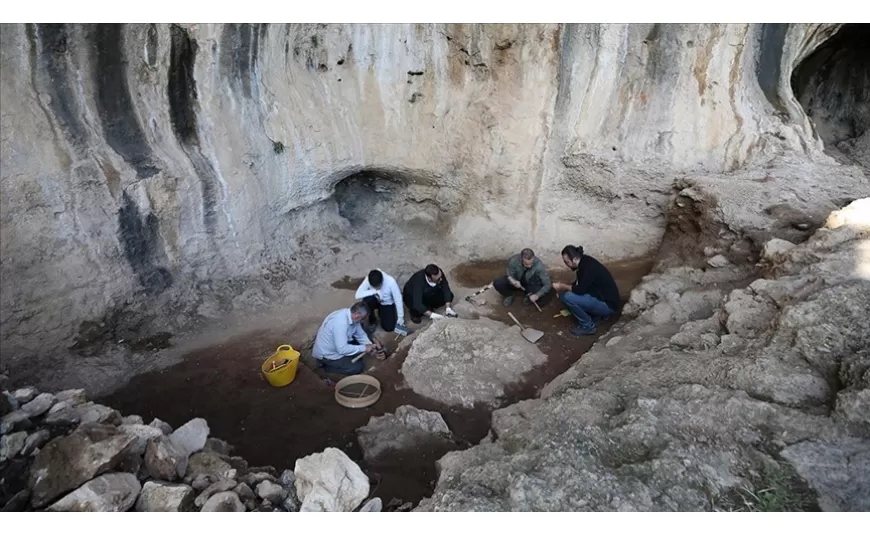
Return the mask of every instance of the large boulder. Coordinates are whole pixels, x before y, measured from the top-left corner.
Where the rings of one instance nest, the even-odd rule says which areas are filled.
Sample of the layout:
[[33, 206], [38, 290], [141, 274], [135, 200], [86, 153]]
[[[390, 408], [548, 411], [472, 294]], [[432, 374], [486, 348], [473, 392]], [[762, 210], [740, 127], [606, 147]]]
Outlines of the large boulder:
[[210, 430], [206, 421], [200, 417], [187, 422], [170, 434], [170, 439], [180, 453], [188, 457], [192, 454], [203, 449], [207, 441]]
[[476, 404], [496, 405], [508, 386], [520, 381], [523, 374], [547, 362], [546, 355], [522, 337], [517, 326], [509, 326], [484, 318], [478, 320], [451, 319], [436, 322], [421, 332], [414, 341], [402, 366], [402, 372], [408, 385], [418, 394], [448, 404], [472, 407]]
[[35, 397], [34, 399], [27, 403], [22, 405], [21, 410], [28, 414], [31, 417], [37, 417], [42, 415], [48, 411], [55, 402], [55, 396], [49, 393], [42, 393]]
[[30, 470], [29, 485], [32, 492], [31, 503], [36, 508], [41, 508], [59, 496], [77, 487], [97, 476], [113, 469], [134, 446], [135, 438], [120, 431], [114, 427], [97, 424], [83, 424], [70, 435], [53, 440], [40, 450]]
[[297, 494], [302, 503], [300, 511], [305, 512], [331, 511], [346, 512], [352, 511], [358, 507], [369, 494], [369, 480], [359, 467], [341, 450], [334, 448], [328, 448], [323, 451], [297, 460], [294, 471], [296, 478], [295, 482]]
[[27, 432], [22, 431], [0, 437], [0, 462], [4, 462], [16, 456], [24, 449], [28, 435]]
[[191, 510], [194, 500], [195, 492], [190, 486], [156, 481], [147, 481], [144, 485], [135, 506], [135, 511], [140, 512], [185, 512]]
[[[168, 481], [173, 481], [186, 475], [188, 464], [188, 457], [179, 451], [169, 438], [164, 436], [149, 441], [145, 450], [145, 466], [150, 476], [156, 479]], [[137, 442], [138, 438], [129, 434], [133, 443]]]
[[135, 455], [142, 455], [150, 441], [163, 437], [163, 433], [159, 429], [149, 426], [141, 424], [123, 424], [118, 428], [124, 433], [135, 437], [135, 442], [131, 453]]
[[47, 511], [60, 512], [123, 512], [132, 508], [141, 490], [141, 485], [134, 475], [127, 473], [109, 473], [93, 479], [49, 507]]
[[375, 462], [391, 454], [414, 450], [422, 446], [449, 446], [451, 433], [440, 413], [422, 410], [410, 405], [398, 407], [394, 413], [371, 417], [367, 425], [356, 430], [357, 438], [367, 462]]

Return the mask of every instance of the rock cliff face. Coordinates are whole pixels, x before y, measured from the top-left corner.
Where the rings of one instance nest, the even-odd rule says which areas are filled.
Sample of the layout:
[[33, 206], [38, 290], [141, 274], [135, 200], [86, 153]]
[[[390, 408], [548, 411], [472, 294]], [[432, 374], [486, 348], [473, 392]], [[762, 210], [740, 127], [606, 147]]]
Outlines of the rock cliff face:
[[[665, 212], [675, 179], [700, 174], [723, 181], [768, 180], [765, 195], [800, 203], [802, 224], [819, 224], [826, 213], [863, 194], [868, 185], [859, 169], [840, 166], [823, 151], [824, 131], [816, 132], [794, 90], [825, 105], [825, 115], [842, 122], [846, 108], [837, 109], [831, 84], [844, 84], [850, 111], [861, 110], [858, 89], [867, 57], [853, 51], [860, 39], [834, 40], [836, 25], [45, 25], [5, 25], [0, 32], [0, 109], [2, 294], [0, 344], [13, 375], [33, 361], [56, 367], [69, 360], [68, 349], [89, 357], [92, 343], [109, 337], [115, 344], [154, 343], [154, 334], [194, 328], [197, 321], [301, 296], [304, 290], [333, 276], [395, 264], [494, 256], [532, 242], [541, 253], [552, 253], [568, 242], [580, 242], [592, 254], [609, 260], [654, 252], [666, 226]], [[802, 63], [825, 43], [853, 66], [829, 76], [793, 76]], [[134, 373], [139, 360], [125, 355], [106, 369], [73, 378], [81, 384], [102, 373]], [[782, 217], [776, 210], [758, 215], [758, 235], [777, 235]], [[860, 153], [860, 123], [835, 138]]]

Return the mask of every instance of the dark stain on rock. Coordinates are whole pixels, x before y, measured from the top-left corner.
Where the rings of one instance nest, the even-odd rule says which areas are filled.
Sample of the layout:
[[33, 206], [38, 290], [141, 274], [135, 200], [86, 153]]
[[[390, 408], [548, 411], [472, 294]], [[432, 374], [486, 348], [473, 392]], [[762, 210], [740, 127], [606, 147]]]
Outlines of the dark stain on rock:
[[154, 164], [152, 151], [138, 121], [130, 94], [127, 76], [127, 60], [124, 53], [123, 24], [96, 24], [91, 36], [94, 58], [93, 80], [96, 87], [96, 97], [97, 111], [107, 143], [117, 153], [132, 167], [136, 170], [138, 178], [146, 179], [160, 171]]
[[172, 277], [167, 269], [158, 265], [159, 221], [153, 213], [149, 213], [143, 220], [138, 207], [125, 191], [122, 195], [122, 204], [118, 212], [118, 222], [121, 241], [126, 259], [131, 266], [144, 290], [151, 295], [158, 295], [167, 289], [172, 283]]
[[37, 47], [37, 71], [41, 71], [39, 91], [46, 93], [50, 98], [48, 106], [57, 124], [76, 152], [83, 154], [87, 148], [87, 129], [82, 119], [77, 94], [73, 87], [75, 75], [70, 65], [69, 49], [70, 41], [67, 26], [63, 24], [39, 24], [29, 26], [32, 44]]
[[265, 24], [258, 28], [251, 24], [227, 24], [221, 36], [221, 70], [230, 80], [234, 88], [240, 88], [243, 95], [248, 98], [253, 97], [252, 82], [255, 76], [261, 33], [265, 33]]
[[197, 90], [194, 75], [194, 67], [197, 50], [197, 42], [191, 39], [187, 31], [174, 23], [170, 28], [171, 43], [169, 77], [167, 90], [170, 108], [170, 119], [175, 135], [191, 162], [200, 180], [203, 206], [203, 220], [207, 230], [213, 231], [216, 221], [216, 201], [215, 184], [217, 180], [216, 172], [208, 160], [200, 151], [199, 140], [196, 123], [196, 112]]
[[152, 23], [148, 27], [146, 34], [146, 44], [145, 48], [146, 56], [146, 63], [152, 68], [156, 68], [157, 64], [158, 38], [158, 31], [156, 25]]
[[756, 78], [767, 99], [777, 111], [785, 112], [786, 108], [779, 98], [778, 91], [784, 42], [789, 28], [789, 23], [766, 23], [762, 25], [759, 57], [756, 66]]
[[193, 146], [198, 144], [195, 104], [197, 97], [197, 91], [194, 76], [194, 66], [197, 49], [196, 41], [191, 39], [185, 29], [173, 24], [170, 28], [171, 41], [170, 64], [168, 80], [168, 94], [171, 124], [176, 137], [183, 146]]

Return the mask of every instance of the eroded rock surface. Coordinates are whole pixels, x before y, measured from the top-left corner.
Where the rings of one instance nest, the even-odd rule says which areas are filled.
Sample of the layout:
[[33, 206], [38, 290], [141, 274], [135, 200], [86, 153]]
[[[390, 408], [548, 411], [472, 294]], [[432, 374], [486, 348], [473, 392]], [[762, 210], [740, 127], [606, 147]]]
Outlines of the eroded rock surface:
[[[778, 504], [803, 509], [870, 511], [870, 437], [867, 368], [870, 326], [866, 319], [870, 297], [870, 199], [863, 199], [832, 215], [828, 225], [794, 248], [776, 244], [765, 249], [775, 264], [768, 277], [749, 276], [743, 267], [722, 266], [715, 269], [671, 268], [651, 275], [633, 292], [626, 316], [608, 336], [620, 340], [612, 344], [605, 338], [567, 372], [545, 388], [541, 398], [522, 402], [493, 412], [494, 439], [462, 452], [451, 452], [439, 462], [440, 476], [434, 495], [421, 503], [419, 510], [692, 510], [762, 508], [762, 502], [732, 498], [756, 494], [758, 489], [773, 488]], [[711, 287], [720, 286], [718, 301], [707, 298]], [[664, 319], [655, 310], [665, 303], [670, 307]]]
[[546, 363], [546, 355], [522, 337], [518, 327], [505, 325], [489, 319], [482, 318], [477, 320], [452, 319], [435, 322], [416, 337], [402, 366], [402, 373], [409, 387], [421, 395], [448, 404], [470, 407], [477, 403], [495, 405], [504, 394], [506, 388], [520, 381], [522, 375], [537, 366]]
[[366, 426], [357, 429], [356, 435], [366, 461], [371, 462], [381, 459], [390, 454], [412, 452], [421, 446], [446, 446], [450, 444], [451, 432], [440, 413], [418, 409], [414, 406], [407, 405], [398, 407], [394, 413], [372, 417]]
[[296, 492], [301, 502], [301, 512], [339, 511], [348, 512], [355, 510], [365, 499], [369, 492], [369, 479], [362, 471], [343, 451], [333, 448], [328, 448], [321, 452], [297, 460], [294, 471]]

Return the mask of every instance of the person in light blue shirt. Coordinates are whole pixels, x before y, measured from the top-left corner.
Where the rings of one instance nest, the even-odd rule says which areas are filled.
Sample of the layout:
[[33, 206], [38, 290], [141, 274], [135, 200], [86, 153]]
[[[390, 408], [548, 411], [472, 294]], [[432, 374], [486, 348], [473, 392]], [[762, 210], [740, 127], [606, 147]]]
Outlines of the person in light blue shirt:
[[362, 327], [362, 322], [370, 314], [367, 306], [363, 301], [359, 301], [349, 308], [344, 308], [333, 312], [326, 317], [319, 328], [313, 348], [313, 356], [326, 372], [348, 375], [353, 375], [362, 373], [364, 369], [364, 363], [361, 359], [356, 362], [351, 361], [361, 354], [376, 351], [381, 348], [379, 343], [371, 341]]

